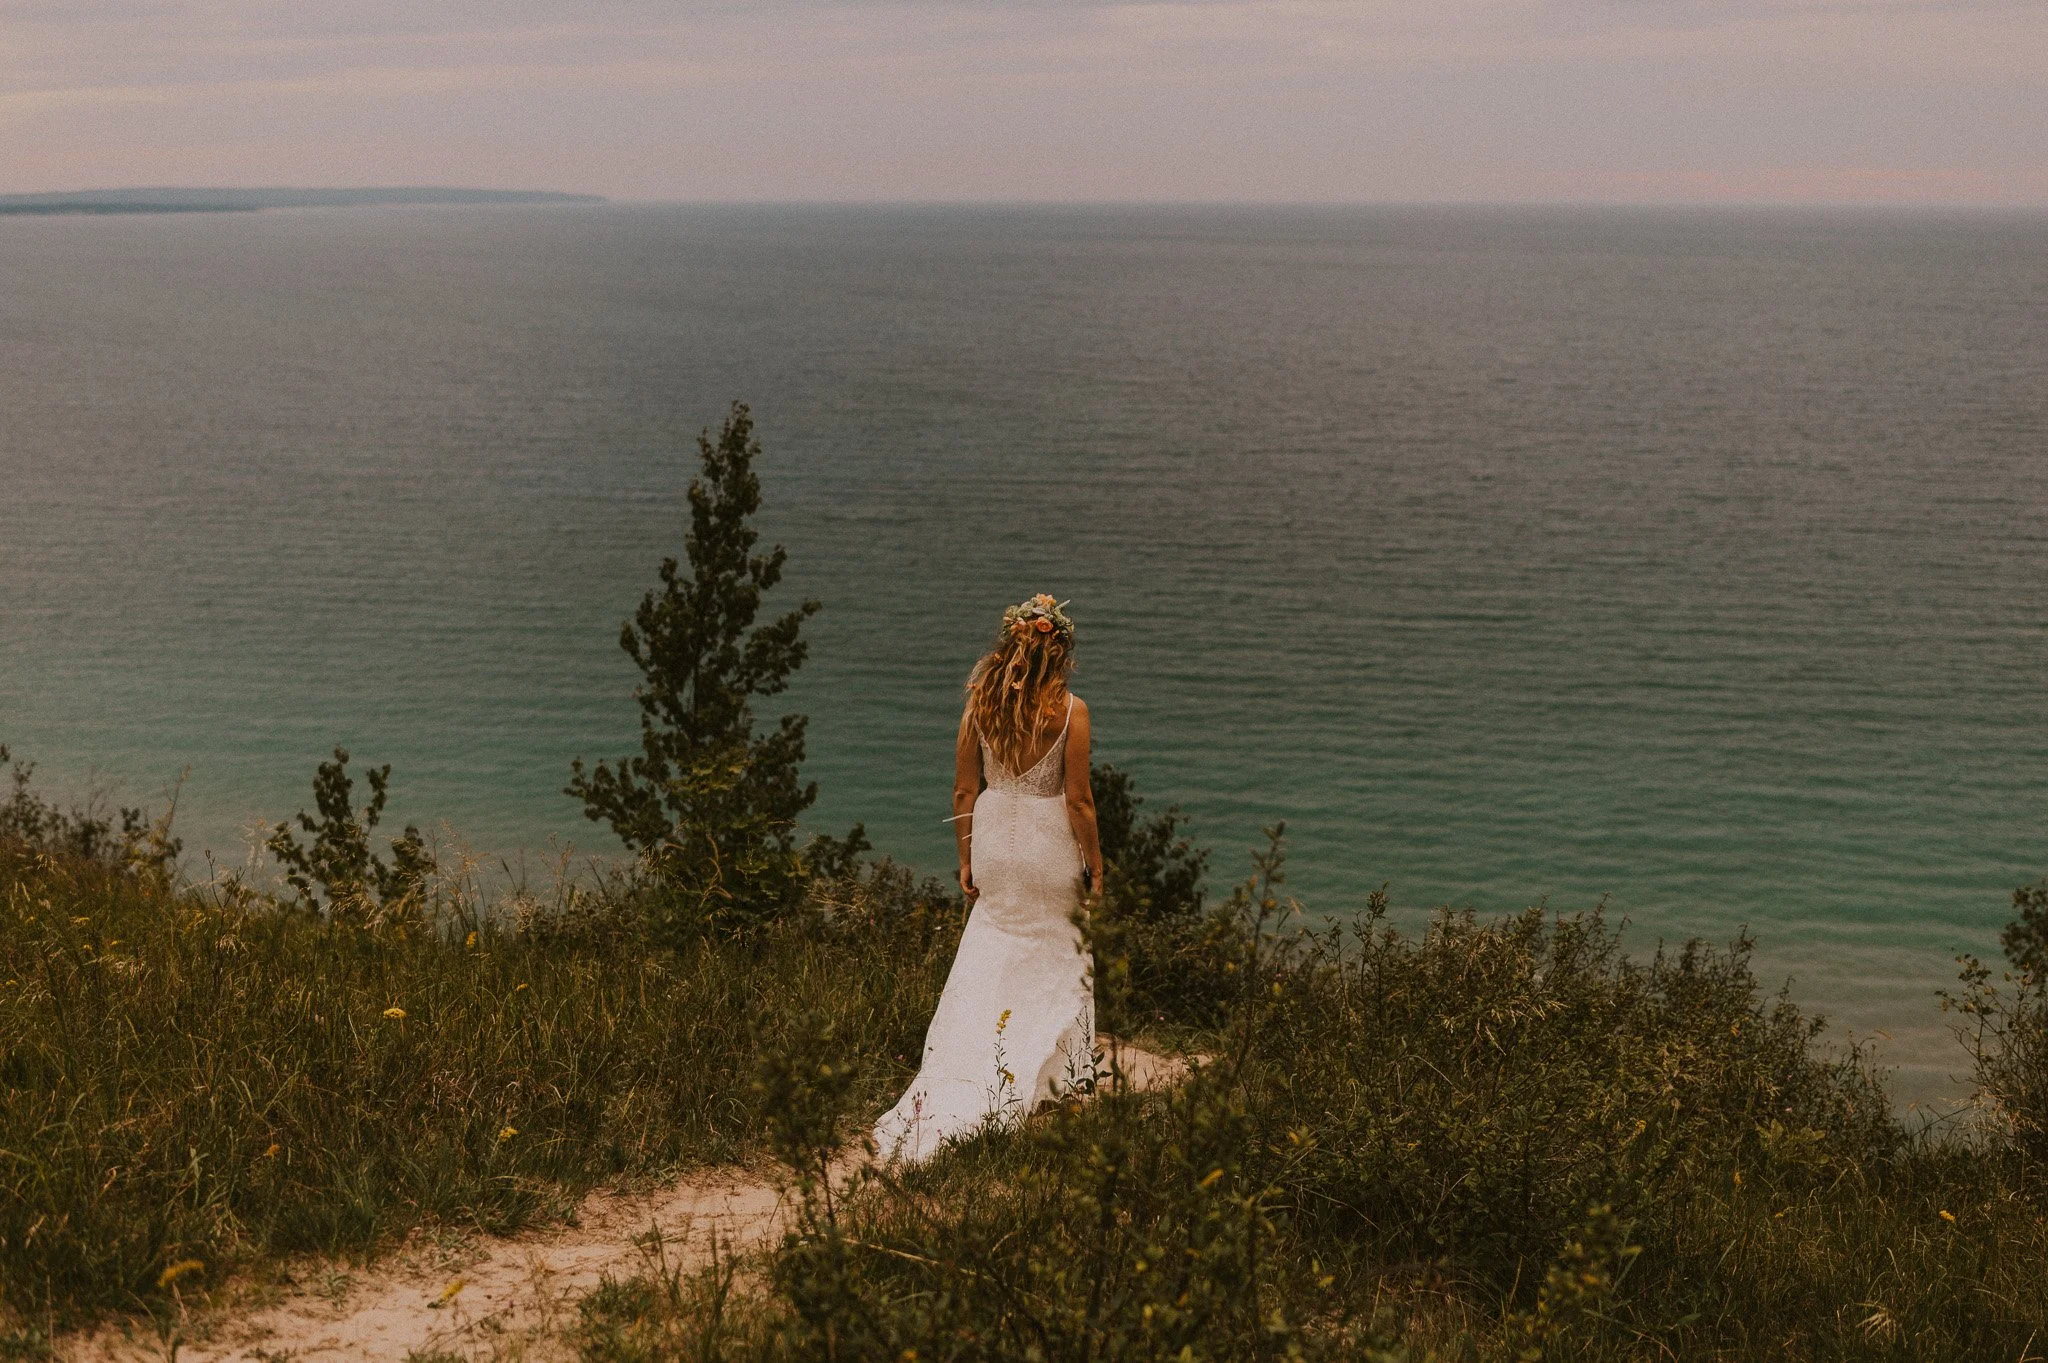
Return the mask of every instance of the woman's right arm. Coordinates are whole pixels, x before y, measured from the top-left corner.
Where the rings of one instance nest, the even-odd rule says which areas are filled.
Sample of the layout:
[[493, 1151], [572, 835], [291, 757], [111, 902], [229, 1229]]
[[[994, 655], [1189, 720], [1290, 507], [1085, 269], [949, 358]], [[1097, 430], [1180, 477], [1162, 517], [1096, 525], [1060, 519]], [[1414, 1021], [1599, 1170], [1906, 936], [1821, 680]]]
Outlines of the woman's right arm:
[[979, 893], [972, 876], [971, 844], [974, 804], [980, 791], [982, 778], [980, 744], [969, 713], [963, 712], [956, 750], [956, 770], [953, 794], [953, 823], [958, 851], [960, 884], [967, 897], [972, 901]]
[[1089, 897], [1091, 901], [1102, 895], [1104, 872], [1096, 810], [1092, 793], [1091, 770], [1091, 719], [1087, 705], [1075, 697], [1067, 732], [1065, 755], [1065, 805], [1070, 826], [1089, 878]]

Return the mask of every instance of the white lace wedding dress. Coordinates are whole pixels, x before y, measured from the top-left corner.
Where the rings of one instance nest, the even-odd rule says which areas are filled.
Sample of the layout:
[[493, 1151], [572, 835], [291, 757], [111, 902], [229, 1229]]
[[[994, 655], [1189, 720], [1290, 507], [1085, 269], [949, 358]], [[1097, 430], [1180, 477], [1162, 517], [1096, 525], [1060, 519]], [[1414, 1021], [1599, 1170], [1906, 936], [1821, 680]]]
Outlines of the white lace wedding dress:
[[1064, 768], [1068, 720], [1057, 740], [1030, 770], [1020, 775], [1007, 772], [984, 741], [980, 748], [986, 785], [974, 803], [969, 858], [978, 896], [929, 1029], [920, 1071], [898, 1103], [878, 1121], [873, 1134], [881, 1158], [914, 1161], [931, 1157], [943, 1143], [994, 1125], [1020, 1121], [1042, 1100], [1093, 1086], [1094, 1023], [1091, 962], [1075, 920], [1081, 889], [1081, 859], [1064, 806]]

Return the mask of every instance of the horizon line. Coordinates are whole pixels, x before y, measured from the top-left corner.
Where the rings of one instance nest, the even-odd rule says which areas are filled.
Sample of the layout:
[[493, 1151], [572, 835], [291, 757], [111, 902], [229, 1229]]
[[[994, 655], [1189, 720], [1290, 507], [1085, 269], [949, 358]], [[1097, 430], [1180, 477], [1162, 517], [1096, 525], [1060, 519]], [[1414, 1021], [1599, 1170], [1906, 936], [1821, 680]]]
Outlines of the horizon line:
[[2048, 200], [2032, 202], [1903, 198], [1711, 198], [1531, 197], [1509, 198], [1424, 197], [1389, 198], [1139, 197], [1008, 198], [972, 196], [834, 197], [619, 195], [590, 190], [416, 182], [293, 184], [274, 182], [248, 185], [163, 183], [64, 189], [0, 189], [0, 200], [144, 193], [376, 192], [421, 191], [582, 196], [608, 206], [738, 208], [1012, 209], [1117, 209], [1162, 208], [1223, 210], [1242, 209], [1592, 209], [1885, 212], [2048, 215]]

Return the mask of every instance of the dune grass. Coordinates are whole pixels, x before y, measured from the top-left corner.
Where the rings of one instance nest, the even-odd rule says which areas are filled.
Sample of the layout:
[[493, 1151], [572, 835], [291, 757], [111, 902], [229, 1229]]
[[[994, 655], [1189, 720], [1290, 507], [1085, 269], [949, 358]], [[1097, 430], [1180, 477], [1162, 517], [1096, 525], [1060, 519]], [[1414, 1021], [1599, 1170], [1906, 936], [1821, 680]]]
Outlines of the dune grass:
[[[596, 1179], [746, 1157], [763, 1126], [754, 1055], [787, 1016], [824, 1009], [865, 1056], [914, 1055], [959, 927], [958, 907], [887, 868], [844, 886], [828, 909], [742, 940], [707, 937], [681, 948], [651, 949], [633, 928], [633, 902], [577, 891], [540, 913], [479, 915], [463, 897], [443, 898], [437, 914], [367, 926], [310, 915], [229, 882], [196, 889], [101, 858], [0, 839], [0, 1301], [19, 1323], [46, 1331], [160, 1299], [165, 1271], [191, 1262], [177, 1287], [188, 1295], [255, 1261], [293, 1252], [358, 1253], [426, 1218], [498, 1232], [560, 1209]], [[869, 1072], [876, 1092], [894, 1082], [887, 1059]]]
[[845, 1359], [2019, 1359], [2048, 1352], [2048, 1171], [2041, 1162], [2042, 984], [1972, 967], [1961, 999], [1987, 1101], [1979, 1123], [1908, 1131], [1860, 1056], [1826, 1051], [1814, 1020], [1758, 987], [1744, 942], [1629, 959], [1599, 915], [1439, 916], [1421, 936], [1393, 931], [1379, 896], [1345, 929], [1285, 931], [1278, 841], [1226, 903], [1207, 906], [1195, 888], [1202, 862], [1165, 814], [1143, 821], [1107, 800], [1114, 872], [1093, 932], [1103, 1017], [1187, 1040], [1209, 1060], [1166, 1093], [1113, 1093], [974, 1140], [919, 1170], [876, 1172], [845, 1196], [822, 1176], [832, 1151], [894, 1097], [910, 1070], [963, 920], [958, 896], [887, 865], [811, 883], [801, 911], [755, 931], [677, 935], [657, 882], [621, 877], [484, 903], [460, 879], [376, 915], [313, 913], [226, 877], [195, 887], [172, 876], [165, 834], [137, 818], [118, 831], [16, 803], [0, 813], [0, 1354], [32, 1352], [68, 1325], [199, 1296], [296, 1252], [360, 1255], [423, 1223], [500, 1231], [563, 1212], [592, 1183], [726, 1160], [781, 1168], [801, 1207], [795, 1233], [756, 1263], [687, 1273], [657, 1264], [588, 1298], [573, 1342], [588, 1361]]
[[[782, 1142], [804, 1216], [758, 1277], [654, 1272], [607, 1287], [585, 1302], [580, 1346], [588, 1363], [668, 1359], [1562, 1359], [2013, 1359], [2038, 1356], [2048, 1336], [2048, 1181], [2023, 1147], [1996, 1131], [1908, 1132], [1859, 1057], [1818, 1050], [1814, 1022], [1757, 987], [1744, 943], [1629, 961], [1602, 919], [1529, 913], [1500, 923], [1444, 914], [1419, 938], [1387, 929], [1380, 900], [1355, 928], [1285, 941], [1260, 935], [1280, 899], [1265, 874], [1234, 899], [1237, 994], [1197, 1076], [1169, 1093], [1114, 1096], [971, 1142], [921, 1170], [877, 1174], [849, 1198], [827, 1201], [812, 1174], [819, 1152]], [[812, 1072], [802, 1047], [764, 1057], [793, 1075]]]

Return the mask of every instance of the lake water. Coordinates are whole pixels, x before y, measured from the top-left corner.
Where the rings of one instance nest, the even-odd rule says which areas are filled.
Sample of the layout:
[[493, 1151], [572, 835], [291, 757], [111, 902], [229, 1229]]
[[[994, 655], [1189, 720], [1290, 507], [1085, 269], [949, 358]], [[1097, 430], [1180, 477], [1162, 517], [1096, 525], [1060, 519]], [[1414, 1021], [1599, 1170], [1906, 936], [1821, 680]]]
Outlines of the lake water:
[[561, 790], [571, 758], [619, 755], [636, 731], [618, 625], [681, 537], [692, 436], [737, 397], [753, 403], [766, 447], [764, 529], [791, 549], [789, 591], [826, 601], [792, 707], [810, 713], [818, 827], [864, 820], [880, 848], [941, 872], [957, 686], [1008, 602], [1042, 589], [1072, 600], [1101, 754], [1190, 811], [1226, 885], [1265, 822], [1289, 821], [1293, 887], [1315, 911], [1344, 913], [1384, 880], [1410, 923], [1432, 905], [1587, 907], [1607, 895], [1636, 943], [1753, 928], [1768, 975], [1860, 1035], [1883, 1029], [1905, 1099], [1949, 1094], [1962, 1064], [1933, 1002], [1959, 950], [1993, 953], [2012, 887], [2048, 871], [2048, 744], [2043, 685], [2048, 429], [2048, 218], [1637, 211], [693, 208], [615, 205], [0, 221], [0, 735], [62, 791], [102, 778], [143, 799], [190, 765], [180, 822], [189, 844], [237, 856], [249, 823], [303, 806], [314, 762], [335, 743], [394, 769], [394, 811], [496, 854], [610, 846]]

